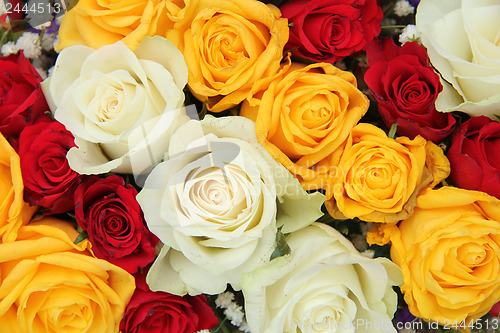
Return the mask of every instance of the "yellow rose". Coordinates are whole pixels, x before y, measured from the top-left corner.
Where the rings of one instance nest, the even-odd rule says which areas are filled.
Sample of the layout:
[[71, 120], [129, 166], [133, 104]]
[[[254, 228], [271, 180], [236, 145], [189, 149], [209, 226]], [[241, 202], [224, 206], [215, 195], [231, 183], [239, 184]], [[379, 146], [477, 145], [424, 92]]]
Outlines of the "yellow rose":
[[176, 7], [172, 4], [167, 4], [167, 0], [128, 0], [124, 1], [110, 0], [99, 1], [93, 0], [80, 0], [73, 8], [64, 15], [59, 31], [59, 43], [56, 47], [57, 52], [71, 45], [85, 45], [97, 49], [103, 46], [122, 40], [130, 49], [134, 50], [145, 36], [151, 36], [158, 35], [172, 24], [167, 15], [167, 8]]
[[287, 20], [281, 17], [280, 11], [274, 5], [268, 5], [256, 0], [184, 0], [185, 6], [171, 19], [175, 22], [172, 28], [166, 32], [166, 37], [176, 45], [184, 55], [189, 71], [188, 86], [196, 97], [202, 101], [208, 100], [208, 110], [215, 112], [219, 112], [241, 103], [248, 95], [253, 85], [275, 74], [279, 69], [284, 46], [288, 40], [289, 33]]
[[328, 200], [325, 204], [330, 214], [335, 218], [343, 219], [348, 218], [358, 218], [365, 221], [374, 222], [393, 223], [411, 216], [415, 204], [417, 195], [425, 188], [432, 187], [448, 176], [450, 171], [449, 162], [439, 147], [419, 136], [412, 140], [405, 137], [389, 138], [384, 131], [371, 124], [361, 123], [354, 127], [347, 141], [335, 174], [331, 179], [327, 194]]
[[276, 76], [268, 85], [257, 87], [252, 99], [242, 104], [241, 115], [255, 120], [258, 140], [271, 154], [279, 162], [298, 178], [305, 190], [325, 188], [330, 173], [339, 161], [342, 146], [352, 129], [365, 113], [369, 105], [368, 98], [356, 88], [356, 80], [353, 74], [339, 69], [330, 64], [320, 63], [309, 65], [295, 63], [289, 68], [284, 64], [281, 74]]
[[19, 228], [18, 241], [0, 244], [0, 326], [4, 332], [14, 333], [69, 332], [85, 332], [116, 333], [125, 308], [132, 295], [135, 288], [134, 278], [124, 270], [105, 261], [92, 257], [90, 250], [90, 243], [86, 240], [76, 245], [72, 242], [78, 234], [70, 223], [52, 218], [47, 218]]
[[1, 242], [5, 242], [14, 241], [17, 236], [17, 231], [22, 224], [27, 224], [38, 207], [29, 207], [28, 203], [23, 201], [23, 192], [24, 188], [20, 166], [20, 160], [18, 155], [0, 132], [0, 232]]
[[441, 324], [459, 322], [465, 320], [467, 324], [487, 313], [494, 304], [500, 300], [500, 200], [481, 192], [470, 191], [452, 187], [443, 187], [437, 190], [428, 190], [417, 198], [417, 205], [412, 216], [400, 223], [399, 228], [391, 233], [391, 256], [394, 262], [402, 268], [404, 283], [401, 289], [411, 312], [416, 316], [434, 321], [438, 320]]

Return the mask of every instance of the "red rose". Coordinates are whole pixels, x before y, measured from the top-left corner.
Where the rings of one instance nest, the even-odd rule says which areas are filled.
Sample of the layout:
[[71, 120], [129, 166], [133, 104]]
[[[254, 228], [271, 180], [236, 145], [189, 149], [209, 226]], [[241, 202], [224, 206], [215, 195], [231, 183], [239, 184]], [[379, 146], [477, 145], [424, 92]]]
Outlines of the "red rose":
[[21, 163], [21, 169], [25, 188], [24, 193], [24, 200], [33, 205], [38, 205], [48, 208], [50, 214], [57, 214], [69, 211], [74, 209], [74, 192], [83, 177], [70, 168], [66, 158], [67, 151], [75, 146], [72, 134], [59, 122], [52, 122], [48, 123], [42, 122], [25, 128], [21, 133], [19, 141], [19, 152]]
[[394, 122], [398, 123], [397, 134], [413, 138], [419, 134], [426, 139], [436, 142], [440, 141], [452, 133], [455, 127], [456, 121], [450, 113], [442, 113], [437, 111], [434, 105], [437, 97], [443, 88], [438, 76], [430, 65], [426, 50], [415, 42], [407, 43], [400, 47], [396, 46], [391, 38], [386, 38], [373, 41], [368, 45], [366, 52], [368, 59], [369, 68], [365, 75], [365, 81], [373, 96], [378, 101], [378, 109], [387, 126], [391, 127]]
[[394, 122], [398, 122], [397, 134], [413, 138], [419, 134], [428, 140], [437, 142], [450, 135], [455, 127], [456, 121], [451, 114], [438, 112], [435, 108], [435, 101], [442, 88], [439, 77], [430, 65], [425, 48], [419, 46], [417, 42], [406, 43], [401, 47], [396, 46], [391, 38], [386, 38], [374, 41], [367, 46], [367, 52], [369, 68], [365, 74], [364, 78], [373, 96], [378, 101], [378, 109], [387, 126], [391, 127]]
[[208, 306], [204, 295], [182, 297], [159, 291], [155, 292], [151, 291], [147, 285], [144, 278], [145, 274], [136, 275], [136, 283], [137, 287], [127, 307], [123, 318], [120, 324], [120, 332], [125, 333], [192, 333], [200, 330], [209, 329], [217, 325], [218, 321], [213, 312], [210, 306]]
[[144, 267], [153, 261], [155, 257], [155, 247], [159, 240], [146, 227], [142, 211], [136, 199], [137, 191], [132, 185], [125, 186], [124, 180], [118, 176], [114, 175], [100, 180], [97, 176], [90, 176], [82, 183], [78, 187], [75, 194], [75, 215], [77, 222], [87, 233], [95, 255], [125, 269], [128, 273], [136, 273], [139, 267]]
[[493, 305], [493, 306], [489, 312], [489, 314], [495, 317], [500, 317], [500, 302]]
[[16, 140], [24, 127], [34, 123], [49, 109], [47, 103], [40, 87], [41, 78], [29, 61], [24, 56], [21, 51], [17, 54], [0, 58], [0, 132], [12, 142]]
[[450, 176], [453, 183], [457, 186], [465, 189], [485, 192], [500, 199], [500, 123], [491, 120], [484, 116], [472, 118], [462, 124], [453, 138], [447, 154], [451, 167], [451, 172]]
[[7, 22], [6, 18], [8, 17], [12, 20], [22, 20], [24, 15], [24, 12], [22, 11], [23, 3], [19, 0], [8, 0], [6, 1], [4, 0], [4, 3], [7, 8], [7, 3], [10, 3], [10, 12], [7, 14], [0, 16], [0, 22]]
[[319, 62], [335, 62], [362, 50], [365, 46], [369, 42], [381, 32], [380, 23], [383, 17], [383, 13], [375, 0], [291, 0], [280, 7], [283, 17], [288, 18], [290, 25], [290, 36], [286, 48], [297, 49], [291, 54]]

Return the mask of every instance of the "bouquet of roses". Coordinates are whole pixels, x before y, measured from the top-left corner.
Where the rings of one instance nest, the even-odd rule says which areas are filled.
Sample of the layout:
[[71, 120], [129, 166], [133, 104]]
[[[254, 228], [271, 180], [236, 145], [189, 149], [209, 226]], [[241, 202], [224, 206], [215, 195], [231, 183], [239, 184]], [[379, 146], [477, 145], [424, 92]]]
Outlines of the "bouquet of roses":
[[489, 332], [499, 329], [500, 270], [500, 67], [499, 0], [281, 0], [86, 0], [63, 2], [59, 0], [2, 1], [0, 77], [0, 324], [4, 332], [122, 332], [241, 332], [264, 333], [299, 332], [424, 332], [446, 330]]

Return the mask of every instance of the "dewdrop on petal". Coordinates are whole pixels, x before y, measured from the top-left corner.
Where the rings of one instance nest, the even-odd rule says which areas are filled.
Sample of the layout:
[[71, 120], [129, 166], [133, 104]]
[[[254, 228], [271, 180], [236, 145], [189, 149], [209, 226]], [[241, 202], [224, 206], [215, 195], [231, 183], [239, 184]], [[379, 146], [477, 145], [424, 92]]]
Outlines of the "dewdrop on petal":
[[40, 38], [38, 34], [30, 32], [24, 32], [21, 37], [20, 36], [16, 43], [16, 46], [19, 50], [23, 50], [25, 56], [29, 59], [34, 59], [40, 56], [42, 51], [42, 48], [40, 44]]
[[406, 0], [399, 0], [395, 5], [394, 7], [394, 11], [397, 16], [402, 17], [406, 16], [410, 14], [414, 13], [414, 7]]
[[420, 37], [420, 33], [417, 30], [416, 26], [410, 24], [405, 27], [399, 37], [399, 41], [402, 45], [406, 43], [407, 42], [415, 41], [419, 41]]

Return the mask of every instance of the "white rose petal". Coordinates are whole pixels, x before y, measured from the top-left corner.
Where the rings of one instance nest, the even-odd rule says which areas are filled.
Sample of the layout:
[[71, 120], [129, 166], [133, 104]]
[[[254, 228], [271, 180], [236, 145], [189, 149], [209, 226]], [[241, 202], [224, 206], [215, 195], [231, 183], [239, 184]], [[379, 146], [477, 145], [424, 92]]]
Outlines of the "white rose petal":
[[16, 48], [23, 51], [24, 55], [29, 59], [34, 59], [40, 56], [42, 51], [42, 48], [40, 44], [40, 37], [38, 34], [31, 32], [25, 32], [16, 40]]
[[152, 170], [137, 198], [144, 212], [148, 227], [165, 245], [148, 273], [147, 281], [152, 290], [161, 290], [176, 294], [195, 294], [204, 293], [217, 294], [225, 290], [229, 282], [238, 291], [242, 272], [252, 270], [270, 259], [275, 247], [277, 228], [282, 227], [283, 232], [290, 232], [306, 226], [322, 215], [320, 208], [325, 198], [321, 193], [309, 194], [303, 190], [297, 180], [257, 142], [254, 122], [242, 117], [232, 117], [216, 118], [208, 116], [202, 122], [191, 120], [179, 128], [172, 136], [167, 160], [161, 163]]
[[417, 9], [416, 22], [417, 28], [421, 33], [421, 41], [427, 49], [430, 60], [433, 65], [440, 73], [443, 78], [443, 90], [439, 95], [436, 101], [436, 108], [440, 111], [447, 112], [456, 110], [466, 112], [473, 116], [484, 115], [496, 120], [495, 114], [500, 114], [500, 34], [500, 22], [498, 18], [500, 14], [500, 2], [492, 0], [479, 1], [469, 0], [451, 0], [447, 1], [429, 0], [422, 0]]
[[188, 120], [183, 104], [184, 100], [183, 89], [187, 82], [187, 69], [182, 55], [178, 49], [166, 39], [157, 36], [144, 38], [134, 53], [121, 42], [108, 45], [96, 50], [83, 46], [66, 47], [59, 55], [53, 71], [49, 78], [42, 83], [42, 88], [55, 118], [62, 123], [75, 137], [77, 148], [72, 148], [67, 156], [71, 168], [82, 174], [93, 174], [110, 172], [133, 173], [137, 176], [150, 171], [161, 159], [167, 150], [170, 137], [175, 129]]
[[397, 305], [397, 296], [391, 286], [402, 284], [402, 274], [397, 266], [385, 258], [369, 259], [358, 252], [349, 241], [334, 229], [324, 224], [314, 223], [313, 225], [292, 233], [286, 238], [291, 250], [291, 255], [277, 258], [252, 272], [244, 274], [242, 281], [242, 290], [244, 295], [247, 320], [252, 332], [272, 333], [281, 332], [388, 332], [396, 332], [391, 321]]

